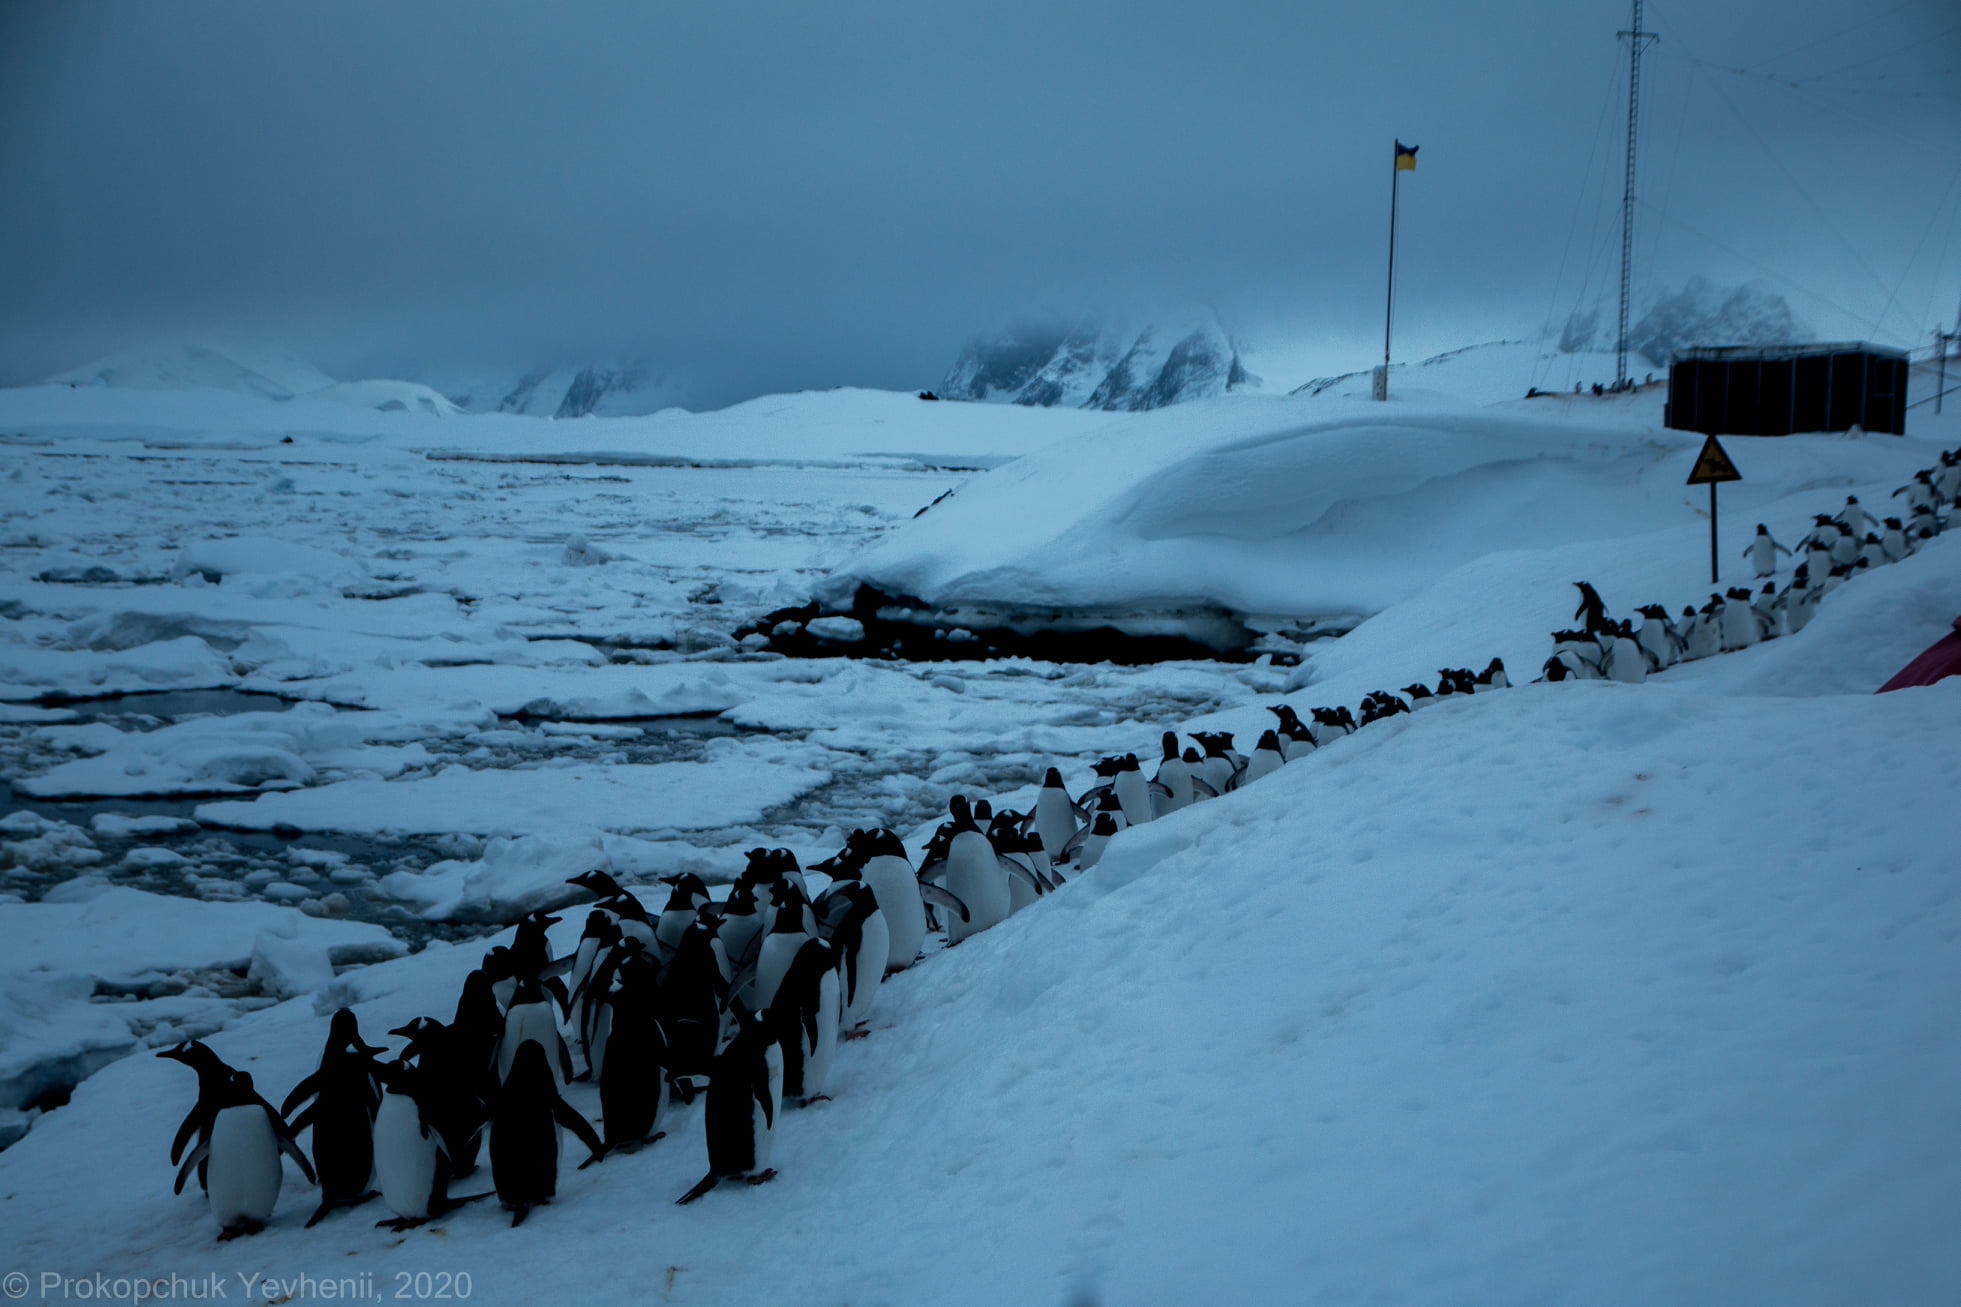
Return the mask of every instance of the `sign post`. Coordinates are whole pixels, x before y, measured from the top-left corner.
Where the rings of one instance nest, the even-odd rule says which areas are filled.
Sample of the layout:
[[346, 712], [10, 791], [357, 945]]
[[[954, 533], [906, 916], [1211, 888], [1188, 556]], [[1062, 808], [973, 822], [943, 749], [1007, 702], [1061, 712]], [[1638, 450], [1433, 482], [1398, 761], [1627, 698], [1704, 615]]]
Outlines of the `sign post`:
[[1709, 434], [1686, 483], [1690, 485], [1705, 484], [1709, 486], [1710, 504], [1709, 515], [1711, 531], [1711, 585], [1719, 585], [1719, 558], [1717, 502], [1717, 485], [1722, 482], [1742, 480], [1742, 476], [1716, 439], [1715, 434]]

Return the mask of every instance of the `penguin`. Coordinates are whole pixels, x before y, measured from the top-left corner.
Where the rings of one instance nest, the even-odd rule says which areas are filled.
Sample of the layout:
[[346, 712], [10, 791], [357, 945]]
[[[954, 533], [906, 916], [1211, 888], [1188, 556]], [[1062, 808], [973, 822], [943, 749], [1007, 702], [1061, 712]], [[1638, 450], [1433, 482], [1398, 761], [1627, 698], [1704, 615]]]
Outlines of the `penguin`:
[[780, 1050], [783, 1063], [782, 1097], [806, 1106], [822, 1098], [836, 1047], [842, 1011], [840, 978], [834, 949], [822, 939], [806, 940], [789, 967], [766, 1014], [772, 1036]]
[[[190, 1040], [157, 1053], [156, 1057], [177, 1061], [191, 1068], [199, 1079], [197, 1100], [180, 1125], [173, 1139], [170, 1154], [171, 1165], [177, 1165], [194, 1136], [200, 1145], [208, 1144], [219, 1102], [230, 1089], [231, 1079], [237, 1072], [200, 1041]], [[201, 1164], [198, 1171], [201, 1188], [206, 1188], [206, 1166]]]
[[1725, 651], [1739, 650], [1759, 643], [1760, 631], [1751, 602], [1751, 592], [1741, 588], [1732, 588], [1726, 592], [1726, 600], [1722, 608], [1722, 644]]
[[[636, 957], [620, 970], [618, 987], [606, 997], [611, 1032], [604, 1061], [598, 1076], [605, 1152], [633, 1151], [664, 1136], [661, 1126], [668, 1100], [667, 1076], [669, 1057], [666, 1037], [659, 1020], [660, 1000], [653, 961], [639, 950]], [[592, 1164], [596, 1157], [581, 1164], [581, 1168]]]
[[[321, 1204], [306, 1223], [310, 1228], [336, 1208], [357, 1206], [375, 1195], [369, 1187], [373, 1174], [374, 1145], [372, 1131], [380, 1094], [375, 1055], [385, 1050], [366, 1045], [359, 1035], [357, 1019], [351, 1009], [341, 1008], [334, 1014], [319, 1067], [296, 1085], [280, 1108], [294, 1137], [311, 1126], [311, 1148], [321, 1191]], [[301, 1103], [309, 1103], [297, 1116], [291, 1115]]]
[[1861, 506], [1857, 497], [1848, 495], [1844, 508], [1839, 511], [1838, 518], [1844, 525], [1848, 533], [1856, 539], [1862, 540], [1876, 524], [1876, 519]]
[[1262, 733], [1245, 770], [1238, 774], [1237, 785], [1243, 786], [1263, 778], [1280, 768], [1286, 761], [1276, 730], [1268, 730]]
[[1644, 682], [1648, 674], [1650, 654], [1641, 648], [1631, 629], [1631, 622], [1624, 620], [1618, 625], [1607, 659], [1606, 678], [1626, 684], [1639, 684]]
[[667, 1044], [669, 1078], [684, 1102], [691, 1101], [696, 1089], [707, 1080], [719, 1044], [724, 996], [731, 992], [729, 980], [722, 974], [714, 946], [715, 929], [698, 920], [683, 936], [661, 976], [657, 992], [656, 1014]]
[[1644, 619], [1636, 637], [1637, 641], [1652, 659], [1651, 666], [1657, 669], [1669, 667], [1677, 660], [1678, 652], [1672, 626], [1668, 621], [1666, 610], [1660, 605], [1647, 605], [1636, 610]]
[[250, 1073], [234, 1071], [214, 1096], [210, 1137], [198, 1144], [187, 1157], [177, 1175], [175, 1191], [181, 1193], [190, 1172], [203, 1167], [211, 1210], [220, 1225], [219, 1242], [261, 1231], [273, 1212], [282, 1183], [281, 1152], [292, 1157], [310, 1183], [316, 1180], [315, 1174], [278, 1111], [256, 1092]]
[[1683, 661], [1689, 661], [1709, 657], [1721, 652], [1720, 623], [1721, 599], [1713, 599], [1711, 604], [1699, 615], [1691, 608], [1685, 608], [1683, 617], [1688, 629]]
[[733, 1008], [736, 1035], [716, 1057], [703, 1113], [709, 1160], [709, 1173], [678, 1201], [679, 1206], [693, 1202], [726, 1178], [743, 1177], [757, 1185], [775, 1177], [769, 1166], [774, 1126], [782, 1106], [785, 1060], [765, 1018], [738, 1003]]
[[690, 873], [662, 879], [673, 887], [670, 897], [656, 924], [656, 941], [662, 958], [670, 957], [684, 932], [695, 920], [700, 906], [710, 901], [705, 884], [699, 877]]
[[1780, 637], [1783, 633], [1781, 606], [1778, 602], [1778, 594], [1774, 583], [1767, 582], [1751, 601], [1751, 606], [1757, 618], [1760, 638], [1768, 640]]
[[1195, 801], [1192, 771], [1183, 759], [1174, 732], [1163, 732], [1161, 740], [1162, 752], [1158, 767], [1150, 786], [1153, 818], [1160, 818], [1188, 806]]
[[1312, 731], [1300, 719], [1291, 705], [1284, 704], [1270, 705], [1268, 710], [1274, 713], [1278, 719], [1277, 730], [1281, 740], [1285, 759], [1291, 761], [1312, 751], [1318, 746]]
[[865, 857], [859, 875], [874, 896], [888, 933], [888, 973], [910, 968], [921, 953], [926, 931], [923, 893], [900, 838], [890, 830], [879, 828], [862, 831], [861, 847]]
[[1066, 860], [1065, 851], [1089, 816], [1069, 795], [1057, 767], [1048, 767], [1043, 786], [1037, 798], [1028, 827], [1041, 841], [1052, 863], [1059, 864]]
[[1227, 732], [1193, 732], [1192, 737], [1204, 752], [1203, 762], [1198, 775], [1216, 794], [1223, 794], [1232, 788], [1235, 779], [1248, 763], [1248, 759], [1233, 749], [1233, 735]]
[[1031, 836], [1025, 836], [1011, 826], [997, 827], [988, 831], [988, 838], [1003, 869], [1008, 875], [1009, 895], [1009, 916], [1020, 911], [1054, 888], [1049, 860], [1039, 840]]
[[1441, 700], [1421, 683], [1414, 683], [1401, 688], [1401, 693], [1407, 697], [1413, 711], [1433, 706]]
[[1582, 581], [1573, 584], [1582, 592], [1580, 602], [1573, 619], [1583, 622], [1583, 631], [1590, 635], [1601, 629], [1607, 621], [1604, 603], [1590, 583]]
[[1940, 456], [1940, 465], [1933, 478], [1936, 492], [1941, 501], [1951, 506], [1961, 507], [1961, 458], [1950, 452], [1943, 452]]
[[1599, 679], [1604, 675], [1603, 664], [1604, 658], [1598, 642], [1587, 632], [1569, 630], [1553, 633], [1554, 645], [1553, 659], [1564, 668], [1565, 677], [1552, 679]]
[[[449, 1178], [457, 1178], [474, 1172], [482, 1130], [487, 1117], [488, 1096], [494, 1087], [494, 1042], [481, 1057], [464, 1051], [472, 1046], [468, 1032], [425, 1016], [389, 1032], [407, 1041], [397, 1061], [413, 1062], [414, 1080], [408, 1089], [419, 1105], [420, 1114], [441, 1137]], [[382, 1140], [377, 1132], [377, 1175], [381, 1173]], [[388, 1080], [380, 1076], [385, 1106]]]
[[1861, 544], [1861, 538], [1843, 527], [1828, 553], [1834, 565], [1850, 565], [1857, 560]]
[[1148, 821], [1153, 817], [1153, 804], [1148, 785], [1143, 776], [1135, 753], [1105, 757], [1094, 765], [1094, 772], [1104, 780], [1084, 797], [1088, 800], [1106, 790], [1115, 795], [1123, 809], [1126, 822], [1133, 825]]
[[1916, 473], [1912, 481], [1892, 492], [1894, 497], [1905, 494], [1910, 509], [1917, 512], [1923, 509], [1935, 513], [1942, 499], [1934, 485], [1931, 473], [1927, 469]]
[[840, 1023], [847, 1037], [868, 1018], [871, 1006], [890, 964], [890, 933], [883, 910], [872, 888], [860, 882], [843, 891], [847, 900], [847, 908], [834, 927], [829, 938], [836, 951], [842, 989], [843, 1012]]
[[417, 1227], [485, 1194], [454, 1200], [447, 1194], [452, 1165], [442, 1132], [431, 1118], [430, 1102], [439, 1092], [419, 1069], [400, 1057], [378, 1068], [383, 1090], [374, 1125], [376, 1188], [395, 1217], [378, 1220], [375, 1227], [402, 1231]]
[[526, 1042], [535, 1042], [548, 1051], [553, 1073], [560, 1089], [573, 1077], [570, 1053], [559, 1031], [553, 1004], [547, 997], [541, 984], [534, 979], [520, 978], [505, 1017], [497, 1054], [497, 1078], [500, 1085], [508, 1080], [518, 1053]]
[[[938, 864], [937, 876], [945, 881], [945, 888], [966, 908], [966, 917], [952, 916], [947, 923], [947, 940], [950, 948], [969, 936], [992, 927], [1007, 917], [1010, 904], [1009, 874], [989, 840], [973, 819], [966, 797], [957, 793], [949, 800], [950, 831], [943, 862]], [[928, 872], [922, 866], [922, 879]]]
[[763, 933], [764, 918], [754, 883], [740, 879], [731, 886], [728, 896], [721, 905], [717, 935], [729, 963], [728, 976], [732, 978], [733, 973], [752, 963]]
[[1510, 688], [1510, 683], [1501, 658], [1494, 656], [1485, 670], [1477, 675], [1476, 679], [1481, 688], [1490, 689], [1499, 689]]
[[1776, 553], [1781, 552], [1790, 557], [1792, 552], [1772, 538], [1765, 524], [1758, 523], [1756, 536], [1743, 553], [1750, 560], [1758, 578], [1772, 576], [1776, 570]]
[[1867, 568], [1882, 566], [1893, 561], [1887, 554], [1877, 533], [1869, 532], [1864, 538], [1858, 563]]
[[1897, 562], [1903, 560], [1911, 551], [1911, 546], [1906, 536], [1903, 524], [1898, 517], [1889, 517], [1883, 520], [1884, 530], [1880, 536], [1881, 547], [1889, 562]]
[[605, 912], [595, 910], [590, 912], [566, 979], [570, 997], [568, 1016], [581, 1055], [590, 1071], [594, 1065], [592, 1048], [588, 1044], [587, 1032], [594, 1026], [598, 1008], [605, 996], [604, 985], [594, 985], [595, 978], [600, 975], [605, 961], [620, 945], [624, 938], [614, 918]]
[[1087, 871], [1095, 866], [1100, 859], [1110, 839], [1118, 833], [1116, 818], [1109, 812], [1099, 813], [1085, 833], [1086, 837], [1075, 856], [1075, 866], [1081, 870]]
[[547, 1203], [555, 1196], [560, 1145], [560, 1126], [573, 1131], [595, 1159], [603, 1155], [603, 1145], [589, 1123], [564, 1101], [545, 1047], [535, 1039], [525, 1039], [515, 1051], [490, 1117], [489, 1155], [495, 1190], [504, 1206], [513, 1213], [512, 1229], [521, 1224], [533, 1207]]

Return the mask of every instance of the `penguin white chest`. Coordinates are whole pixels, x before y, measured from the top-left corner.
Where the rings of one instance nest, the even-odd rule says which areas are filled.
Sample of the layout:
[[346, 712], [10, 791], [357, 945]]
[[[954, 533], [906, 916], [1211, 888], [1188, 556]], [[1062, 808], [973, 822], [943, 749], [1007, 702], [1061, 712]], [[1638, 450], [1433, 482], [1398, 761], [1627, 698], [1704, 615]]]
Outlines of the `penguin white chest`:
[[213, 1121], [207, 1171], [208, 1193], [212, 1214], [226, 1228], [242, 1221], [264, 1222], [270, 1218], [281, 1188], [282, 1176], [280, 1146], [265, 1108], [250, 1104], [220, 1110]]
[[862, 878], [872, 890], [888, 932], [889, 968], [900, 969], [911, 966], [919, 954], [925, 938], [926, 924], [923, 900], [913, 869], [904, 859], [892, 854], [879, 854], [869, 859], [862, 871]]
[[382, 1098], [374, 1124], [374, 1149], [377, 1184], [387, 1205], [399, 1216], [413, 1218], [428, 1217], [438, 1156], [435, 1132], [422, 1132], [420, 1110], [414, 1098], [389, 1092]]
[[969, 920], [962, 922], [956, 913], [948, 919], [948, 939], [953, 943], [998, 924], [1009, 914], [1010, 898], [1007, 875], [1000, 867], [992, 845], [979, 831], [967, 830], [953, 836], [946, 856], [945, 887], [968, 907]]

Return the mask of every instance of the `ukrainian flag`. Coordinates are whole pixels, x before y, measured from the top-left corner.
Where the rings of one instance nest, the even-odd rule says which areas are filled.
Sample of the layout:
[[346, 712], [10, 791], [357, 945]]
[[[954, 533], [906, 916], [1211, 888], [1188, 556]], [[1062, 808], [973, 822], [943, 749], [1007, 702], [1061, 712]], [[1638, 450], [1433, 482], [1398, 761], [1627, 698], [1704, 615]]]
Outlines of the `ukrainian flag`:
[[1414, 170], [1416, 165], [1416, 154], [1419, 147], [1413, 146], [1405, 146], [1398, 139], [1395, 144], [1395, 169], [1399, 171], [1404, 170]]

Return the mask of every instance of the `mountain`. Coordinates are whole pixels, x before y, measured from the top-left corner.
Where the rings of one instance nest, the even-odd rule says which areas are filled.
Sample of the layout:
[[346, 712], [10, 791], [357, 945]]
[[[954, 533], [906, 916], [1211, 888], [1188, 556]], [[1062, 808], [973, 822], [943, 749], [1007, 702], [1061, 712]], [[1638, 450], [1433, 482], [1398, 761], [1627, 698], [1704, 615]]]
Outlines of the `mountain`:
[[644, 362], [611, 363], [540, 367], [517, 373], [492, 369], [433, 369], [417, 372], [418, 376], [464, 409], [473, 412], [500, 412], [559, 418], [644, 415], [679, 403], [679, 390], [669, 379]]
[[[1721, 289], [1702, 276], [1691, 276], [1680, 290], [1660, 296], [1628, 331], [1628, 347], [1658, 367], [1666, 367], [1681, 350], [1696, 347], [1793, 344], [1813, 340], [1812, 333], [1795, 319], [1786, 298], [1755, 282]], [[1560, 351], [1566, 354], [1613, 348], [1612, 330], [1601, 338], [1601, 310], [1598, 306], [1571, 314], [1561, 334]]]
[[1110, 329], [1091, 321], [1067, 325], [1026, 325], [970, 341], [944, 379], [939, 391], [945, 398], [1117, 411], [1140, 411], [1259, 385], [1258, 380], [1245, 370], [1237, 345], [1210, 310], [1152, 322], [1136, 333]]
[[279, 347], [214, 338], [166, 338], [138, 345], [49, 378], [48, 385], [103, 386], [153, 390], [205, 388], [244, 392], [282, 400], [332, 386], [335, 379]]

